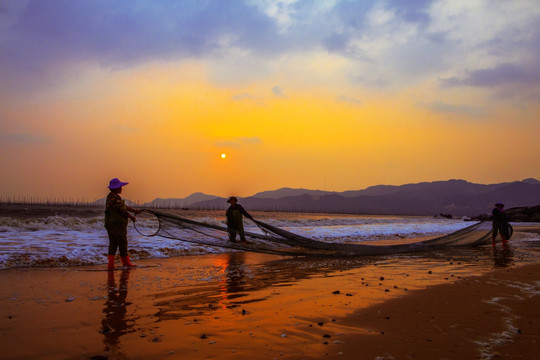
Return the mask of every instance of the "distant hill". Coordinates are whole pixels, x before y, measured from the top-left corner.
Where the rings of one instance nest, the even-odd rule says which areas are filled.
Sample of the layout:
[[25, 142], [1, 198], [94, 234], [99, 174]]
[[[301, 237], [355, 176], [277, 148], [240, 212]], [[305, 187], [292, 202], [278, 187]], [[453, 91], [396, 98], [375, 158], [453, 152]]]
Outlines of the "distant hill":
[[[522, 181], [487, 185], [471, 183], [464, 180], [454, 180], [416, 183], [397, 186], [389, 185], [382, 185], [370, 187], [362, 190], [339, 192], [330, 192], [314, 190], [282, 188], [277, 190], [258, 193], [252, 196], [240, 199], [241, 204], [249, 210], [258, 211], [326, 212], [335, 213], [384, 214], [409, 215], [435, 215], [441, 213], [457, 216], [472, 216], [490, 212], [495, 202], [504, 202], [507, 208], [513, 207], [534, 206], [540, 204], [540, 181], [533, 179], [526, 179]], [[228, 206], [224, 198], [215, 197], [214, 199], [198, 202], [195, 208], [202, 209], [224, 209]]]
[[199, 192], [192, 194], [185, 198], [166, 198], [168, 199], [157, 198], [152, 201], [148, 203], [143, 204], [143, 207], [172, 208], [182, 208], [195, 206], [198, 202], [203, 202], [217, 198], [216, 196], [206, 194]]
[[276, 189], [278, 190], [259, 192], [249, 197], [253, 198], [257, 198], [266, 199], [270, 198], [273, 199], [277, 199], [290, 196], [298, 196], [306, 194], [317, 196], [331, 194], [336, 193], [334, 192], [325, 191], [319, 190], [298, 189], [288, 188]]

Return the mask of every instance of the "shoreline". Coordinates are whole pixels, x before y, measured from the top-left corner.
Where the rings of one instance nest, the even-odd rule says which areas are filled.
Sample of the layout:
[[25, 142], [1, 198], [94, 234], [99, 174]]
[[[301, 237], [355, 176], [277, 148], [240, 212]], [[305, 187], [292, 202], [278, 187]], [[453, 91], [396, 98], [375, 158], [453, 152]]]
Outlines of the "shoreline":
[[[333, 358], [345, 359], [442, 358], [452, 359], [533, 358], [539, 348], [540, 320], [540, 254], [538, 248], [505, 253], [487, 247], [421, 254], [356, 258], [300, 259], [240, 252], [139, 261], [140, 269], [105, 271], [104, 265], [61, 268], [25, 268], [1, 270], [0, 311], [0, 343], [6, 359], [151, 359], [155, 358], [224, 359], [310, 359]], [[516, 232], [516, 236], [539, 241], [540, 228], [535, 227]]]

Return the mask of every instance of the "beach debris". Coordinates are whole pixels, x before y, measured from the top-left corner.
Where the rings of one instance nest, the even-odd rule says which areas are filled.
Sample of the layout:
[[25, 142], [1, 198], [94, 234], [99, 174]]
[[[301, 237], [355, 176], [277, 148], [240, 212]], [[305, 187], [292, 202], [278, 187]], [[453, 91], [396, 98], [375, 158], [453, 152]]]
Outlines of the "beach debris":
[[318, 322], [317, 325], [319, 326], [323, 326], [324, 324], [324, 322]]
[[346, 342], [344, 341], [338, 340], [334, 340], [333, 343], [336, 344], [343, 344]]
[[244, 309], [242, 309], [242, 313], [241, 311], [242, 315], [246, 315], [248, 312]]
[[214, 344], [217, 342], [215, 341], [210, 341], [209, 344]]
[[75, 297], [70, 297], [66, 299], [65, 302], [71, 302], [75, 300], [77, 298]]
[[328, 334], [324, 334], [323, 337], [324, 338], [329, 338], [332, 336]]
[[285, 333], [283, 333], [279, 336], [282, 338], [286, 338], [287, 336], [287, 334]]
[[330, 343], [327, 341], [325, 341], [321, 344], [327, 345]]
[[346, 293], [346, 296], [352, 296], [354, 295], [350, 293]]
[[383, 279], [385, 278], [381, 276], [379, 279], [381, 281], [385, 280]]
[[432, 274], [432, 273], [431, 269], [429, 272], [428, 270], [428, 274]]
[[389, 289], [385, 289], [385, 292], [389, 292], [390, 290]]
[[207, 339], [207, 335], [206, 334], [202, 334], [200, 337], [200, 339]]
[[337, 291], [333, 291], [333, 294], [340, 294], [340, 290], [335, 290]]
[[155, 342], [160, 342], [160, 339], [158, 337], [154, 337], [152, 340], [152, 342], [157, 343]]

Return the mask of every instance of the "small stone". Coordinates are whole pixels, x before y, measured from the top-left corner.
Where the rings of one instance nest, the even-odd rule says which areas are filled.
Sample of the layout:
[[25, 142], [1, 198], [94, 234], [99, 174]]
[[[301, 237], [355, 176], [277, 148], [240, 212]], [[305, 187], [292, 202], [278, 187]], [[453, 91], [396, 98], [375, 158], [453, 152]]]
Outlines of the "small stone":
[[383, 281], [384, 279], [385, 278], [381, 276], [379, 279], [381, 280], [379, 281]]
[[286, 338], [287, 336], [287, 334], [283, 333], [282, 335], [281, 333], [281, 338]]
[[347, 293], [346, 292], [346, 296], [353, 296], [353, 294]]
[[332, 293], [334, 294], [340, 294], [340, 292], [341, 291], [337, 290]]
[[323, 337], [324, 338], [329, 338], [332, 336], [328, 334], [324, 334]]
[[242, 315], [246, 315], [247, 313], [248, 312], [244, 309], [242, 309]]
[[428, 270], [428, 274], [432, 274], [432, 273], [431, 269], [429, 272]]
[[318, 322], [317, 325], [319, 326], [323, 326], [324, 324], [324, 322]]
[[202, 339], [207, 339], [207, 336], [204, 334], [199, 337]]

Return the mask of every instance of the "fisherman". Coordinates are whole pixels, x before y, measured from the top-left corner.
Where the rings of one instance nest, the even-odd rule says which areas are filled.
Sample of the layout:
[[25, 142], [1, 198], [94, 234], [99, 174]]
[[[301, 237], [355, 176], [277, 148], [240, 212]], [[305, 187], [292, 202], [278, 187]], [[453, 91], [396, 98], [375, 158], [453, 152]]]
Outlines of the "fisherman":
[[108, 234], [109, 239], [108, 258], [108, 270], [114, 269], [114, 263], [116, 250], [119, 249], [122, 265], [126, 267], [135, 267], [138, 265], [131, 264], [127, 249], [127, 232], [128, 218], [135, 222], [135, 216], [129, 213], [139, 214], [142, 210], [137, 210], [127, 206], [121, 197], [122, 187], [128, 184], [127, 182], [122, 182], [117, 178], [111, 179], [108, 187], [110, 192], [107, 196], [106, 201], [105, 220], [104, 224]]
[[496, 203], [494, 208], [492, 211], [493, 220], [492, 227], [492, 244], [495, 249], [496, 244], [495, 240], [498, 233], [500, 233], [502, 240], [502, 245], [503, 249], [508, 249], [508, 240], [510, 237], [510, 226], [503, 211], [504, 209], [504, 204], [500, 203]]
[[245, 216], [253, 221], [253, 217], [238, 203], [238, 199], [232, 195], [227, 201], [230, 205], [226, 212], [227, 224], [229, 235], [229, 240], [234, 243], [236, 240], [236, 234], [238, 233], [243, 244], [248, 244], [247, 240], [245, 239], [243, 223], [243, 216]]

